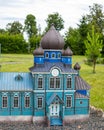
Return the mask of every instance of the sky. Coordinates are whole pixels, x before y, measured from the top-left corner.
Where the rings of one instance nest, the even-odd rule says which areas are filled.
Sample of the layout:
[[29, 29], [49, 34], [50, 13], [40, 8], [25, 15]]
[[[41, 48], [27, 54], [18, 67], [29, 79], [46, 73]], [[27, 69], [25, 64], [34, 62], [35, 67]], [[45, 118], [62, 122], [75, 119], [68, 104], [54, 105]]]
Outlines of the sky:
[[[48, 16], [48, 14], [52, 14], [56, 12], [58, 12], [61, 16], [65, 22], [64, 21], [64, 25], [65, 29], [63, 30], [64, 32], [67, 31], [68, 28], [71, 27], [75, 28], [79, 22], [83, 15], [85, 15], [89, 13], [89, 6], [92, 6], [94, 2], [95, 3], [103, 5], [102, 6], [104, 5], [104, 0], [0, 0], [0, 28], [5, 28], [8, 23], [11, 23], [15, 21], [18, 21], [23, 24], [25, 19], [28, 14], [32, 14], [36, 17], [37, 27], [40, 25], [42, 31], [45, 29], [46, 25], [45, 19], [46, 20]], [[104, 11], [104, 7], [103, 6], [103, 11]]]

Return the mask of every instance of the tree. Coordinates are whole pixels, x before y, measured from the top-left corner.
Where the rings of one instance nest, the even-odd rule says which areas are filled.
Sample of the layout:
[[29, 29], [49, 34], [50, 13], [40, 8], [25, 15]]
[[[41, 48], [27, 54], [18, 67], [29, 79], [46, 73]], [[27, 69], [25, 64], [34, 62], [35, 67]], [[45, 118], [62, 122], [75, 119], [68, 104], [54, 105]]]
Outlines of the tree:
[[35, 35], [37, 35], [37, 30], [36, 23], [36, 19], [34, 15], [30, 14], [29, 13], [26, 17], [25, 22], [25, 28], [24, 29], [27, 33], [29, 38], [30, 38]]
[[102, 40], [99, 40], [99, 34], [95, 32], [95, 30], [94, 26], [92, 26], [92, 30], [91, 34], [89, 33], [88, 32], [87, 39], [88, 40], [85, 40], [86, 51], [86, 55], [89, 61], [92, 61], [93, 67], [93, 73], [95, 73], [95, 69], [96, 63], [97, 58], [99, 58], [101, 54], [100, 52], [102, 49]]
[[14, 34], [16, 35], [12, 34], [4, 33], [6, 34], [0, 34], [0, 41], [2, 48], [1, 49], [2, 53], [27, 53], [27, 44], [23, 37], [23, 35], [19, 34]]
[[98, 4], [93, 4], [93, 6], [89, 6], [90, 10], [90, 14], [88, 15], [87, 16], [88, 21], [93, 25], [95, 26], [95, 32], [100, 33], [102, 33], [104, 29], [104, 15], [103, 11], [102, 7], [103, 9], [102, 5]]
[[49, 14], [47, 19], [46, 20], [47, 26], [45, 30], [47, 30], [45, 31], [49, 30], [50, 27], [53, 23], [54, 25], [57, 31], [58, 30], [59, 31], [63, 29], [64, 27], [64, 21], [61, 16], [62, 15], [58, 15], [60, 14], [56, 12], [57, 13]]
[[6, 29], [9, 33], [10, 34], [22, 34], [23, 30], [23, 28], [22, 24], [18, 21], [14, 21], [13, 23], [9, 23], [6, 25]]
[[80, 37], [79, 30], [75, 28], [75, 29], [70, 27], [69, 28], [65, 35], [65, 44], [66, 42], [65, 47], [66, 48], [69, 46], [72, 50], [75, 55], [77, 55], [81, 54], [82, 49], [79, 48], [81, 48], [80, 45]]
[[30, 49], [32, 53], [33, 51], [33, 50], [37, 48], [37, 46], [38, 48], [40, 43], [41, 37], [41, 35], [36, 35], [38, 36], [35, 35], [33, 36], [29, 39], [30, 45]]

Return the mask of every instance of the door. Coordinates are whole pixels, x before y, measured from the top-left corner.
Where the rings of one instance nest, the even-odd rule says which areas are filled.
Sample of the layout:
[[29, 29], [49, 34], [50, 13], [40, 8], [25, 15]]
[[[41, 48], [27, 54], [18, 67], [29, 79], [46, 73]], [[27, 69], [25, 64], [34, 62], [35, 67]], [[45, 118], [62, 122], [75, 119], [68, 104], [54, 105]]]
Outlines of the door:
[[53, 103], [55, 104], [51, 104], [50, 107], [50, 116], [59, 116], [59, 104]]

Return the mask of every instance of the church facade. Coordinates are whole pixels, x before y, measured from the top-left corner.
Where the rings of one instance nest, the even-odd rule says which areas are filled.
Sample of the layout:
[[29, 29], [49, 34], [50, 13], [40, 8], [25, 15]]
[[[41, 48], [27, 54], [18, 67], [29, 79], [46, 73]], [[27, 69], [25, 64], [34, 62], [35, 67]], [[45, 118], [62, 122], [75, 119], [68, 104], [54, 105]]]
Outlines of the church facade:
[[0, 121], [32, 121], [35, 123], [46, 123], [49, 125], [47, 126], [56, 125], [64, 125], [69, 122], [75, 120], [85, 119], [89, 117], [89, 92], [90, 86], [81, 78], [79, 74], [80, 66], [77, 62], [72, 69], [72, 57], [73, 53], [69, 47], [65, 50], [64, 49], [64, 44], [65, 44], [63, 39], [59, 33], [54, 27], [55, 26], [51, 26], [51, 27], [47, 33], [45, 34], [41, 40], [39, 48], [35, 49], [33, 53], [34, 57], [34, 64], [33, 66], [29, 68], [30, 72], [20, 72], [22, 73], [14, 72], [0, 72]]

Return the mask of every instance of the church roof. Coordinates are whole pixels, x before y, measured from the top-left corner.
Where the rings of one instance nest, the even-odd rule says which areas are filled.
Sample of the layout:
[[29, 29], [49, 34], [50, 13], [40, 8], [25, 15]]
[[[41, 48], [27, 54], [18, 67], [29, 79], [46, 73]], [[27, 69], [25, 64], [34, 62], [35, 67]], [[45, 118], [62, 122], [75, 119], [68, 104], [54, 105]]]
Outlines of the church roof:
[[53, 25], [52, 25], [48, 32], [44, 35], [41, 41], [41, 45], [43, 49], [52, 49], [59, 50], [64, 48], [64, 43], [65, 45], [64, 41], [63, 37], [62, 37], [58, 31], [57, 31]]
[[30, 68], [29, 68], [31, 72], [34, 72], [32, 73], [37, 72], [50, 72], [50, 70], [52, 67], [56, 67], [60, 69], [63, 73], [76, 73], [77, 75], [77, 71], [73, 69], [68, 66], [63, 64], [62, 62], [51, 63], [49, 62], [45, 62], [45, 63], [40, 65], [36, 64], [36, 65]]
[[69, 47], [67, 49], [62, 51], [62, 55], [65, 56], [72, 56], [73, 54], [73, 53]]
[[90, 88], [89, 84], [84, 81], [80, 76], [76, 76], [75, 79], [75, 84], [76, 90], [89, 90]]
[[78, 62], [74, 65], [74, 69], [76, 70], [80, 70], [81, 68], [81, 67]]
[[38, 48], [37, 48], [33, 51], [33, 55], [44, 55], [44, 50], [40, 47]]
[[24, 90], [29, 91], [33, 90], [33, 86], [32, 81], [31, 73], [19, 72], [21, 73], [17, 72], [1, 72], [0, 75], [0, 91], [26, 91]]

